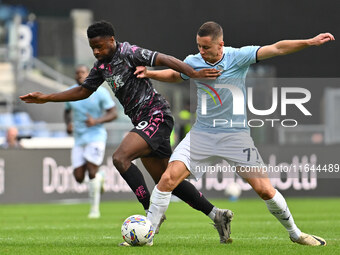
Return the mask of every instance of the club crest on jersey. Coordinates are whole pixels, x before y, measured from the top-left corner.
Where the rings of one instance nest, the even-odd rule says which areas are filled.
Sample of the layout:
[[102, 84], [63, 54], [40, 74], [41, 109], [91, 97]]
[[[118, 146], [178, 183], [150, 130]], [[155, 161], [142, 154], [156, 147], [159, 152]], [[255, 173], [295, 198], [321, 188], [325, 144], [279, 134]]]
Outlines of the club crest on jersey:
[[143, 58], [147, 60], [149, 59], [152, 53], [150, 50], [144, 49], [143, 49], [141, 53]]
[[124, 86], [124, 82], [122, 81], [122, 77], [119, 75], [113, 75], [113, 76], [105, 78], [108, 84], [111, 86], [112, 90], [116, 90], [123, 86]]

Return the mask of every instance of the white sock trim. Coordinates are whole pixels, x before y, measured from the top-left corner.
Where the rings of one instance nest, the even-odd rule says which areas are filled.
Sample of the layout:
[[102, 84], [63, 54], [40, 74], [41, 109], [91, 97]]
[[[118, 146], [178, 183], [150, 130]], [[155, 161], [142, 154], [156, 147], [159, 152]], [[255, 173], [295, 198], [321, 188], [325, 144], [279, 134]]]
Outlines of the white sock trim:
[[169, 203], [171, 198], [171, 192], [163, 192], [158, 190], [157, 186], [155, 186], [150, 199], [151, 204], [154, 203], [155, 203], [159, 206], [168, 206]]
[[209, 218], [213, 221], [214, 221], [216, 214], [216, 212], [218, 208], [216, 208], [215, 205], [212, 209], [212, 210], [208, 215]]
[[275, 190], [275, 196], [274, 194], [273, 198], [266, 200], [264, 200], [267, 205], [276, 204], [277, 199], [278, 201], [278, 196], [280, 196], [280, 195], [282, 196], [279, 191], [276, 189]]
[[157, 184], [154, 188], [155, 191], [160, 194], [165, 195], [171, 194], [171, 192], [163, 192], [158, 189]]

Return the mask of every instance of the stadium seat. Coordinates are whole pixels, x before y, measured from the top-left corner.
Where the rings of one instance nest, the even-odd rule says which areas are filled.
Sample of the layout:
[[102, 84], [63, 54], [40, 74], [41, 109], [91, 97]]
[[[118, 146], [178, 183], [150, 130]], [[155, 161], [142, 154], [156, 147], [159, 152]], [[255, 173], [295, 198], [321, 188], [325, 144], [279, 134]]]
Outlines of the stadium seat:
[[27, 112], [17, 112], [13, 114], [15, 125], [18, 127], [20, 136], [30, 136], [32, 133], [32, 128], [33, 122], [31, 118]]
[[12, 113], [1, 113], [0, 116], [0, 126], [7, 128], [7, 127], [14, 126], [15, 124], [14, 120], [13, 115]]
[[32, 125], [33, 122], [31, 118], [27, 112], [17, 112], [13, 114], [15, 124], [19, 126], [22, 125]]
[[68, 137], [68, 134], [64, 131], [56, 131], [52, 133], [52, 137]]
[[50, 137], [51, 135], [51, 134], [47, 127], [46, 122], [42, 121], [36, 121], [38, 122], [34, 122], [34, 126], [32, 136], [35, 137]]

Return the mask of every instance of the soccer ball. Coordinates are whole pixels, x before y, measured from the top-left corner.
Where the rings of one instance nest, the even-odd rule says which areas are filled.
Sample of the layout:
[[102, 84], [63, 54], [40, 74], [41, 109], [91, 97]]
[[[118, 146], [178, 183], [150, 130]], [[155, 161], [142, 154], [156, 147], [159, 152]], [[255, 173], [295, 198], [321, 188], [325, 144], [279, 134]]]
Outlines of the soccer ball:
[[140, 246], [144, 245], [153, 238], [154, 234], [154, 230], [152, 225], [150, 221], [145, 216], [139, 215], [132, 215], [126, 219], [122, 225], [121, 230], [122, 236], [124, 240], [132, 246]]
[[234, 182], [230, 183], [228, 183], [224, 193], [232, 201], [237, 201], [240, 196], [242, 192], [242, 188], [241, 187], [238, 183]]

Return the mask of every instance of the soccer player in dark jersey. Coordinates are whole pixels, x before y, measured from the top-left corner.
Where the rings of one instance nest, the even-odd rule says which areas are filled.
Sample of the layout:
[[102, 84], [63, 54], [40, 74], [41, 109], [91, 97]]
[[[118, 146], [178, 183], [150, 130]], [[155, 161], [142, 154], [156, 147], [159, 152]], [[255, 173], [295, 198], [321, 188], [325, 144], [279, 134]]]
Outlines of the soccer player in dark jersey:
[[[123, 107], [125, 114], [129, 116], [135, 127], [127, 134], [113, 155], [113, 163], [145, 209], [148, 210], [150, 201], [150, 193], [146, 186], [144, 178], [137, 166], [131, 162], [140, 157], [143, 164], [157, 184], [166, 168], [171, 154], [170, 135], [174, 124], [169, 105], [163, 96], [157, 93], [148, 78], [140, 79], [136, 77], [136, 66], [165, 66], [194, 78], [215, 78], [219, 76], [219, 71], [212, 69], [204, 69], [197, 72], [188, 65], [171, 56], [141, 48], [126, 42], [116, 42], [114, 30], [111, 24], [105, 21], [100, 21], [89, 26], [87, 32], [90, 46], [97, 61], [82, 85], [59, 93], [45, 94], [35, 92], [19, 97], [27, 103], [33, 103], [60, 102], [81, 100], [90, 96], [106, 80]], [[220, 236], [220, 240], [223, 244], [229, 239], [232, 214], [230, 210], [219, 209], [214, 206], [188, 181], [183, 181], [172, 193], [196, 209], [201, 211], [212, 219]]]

